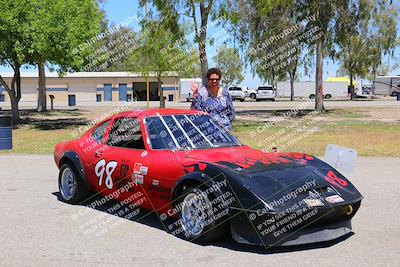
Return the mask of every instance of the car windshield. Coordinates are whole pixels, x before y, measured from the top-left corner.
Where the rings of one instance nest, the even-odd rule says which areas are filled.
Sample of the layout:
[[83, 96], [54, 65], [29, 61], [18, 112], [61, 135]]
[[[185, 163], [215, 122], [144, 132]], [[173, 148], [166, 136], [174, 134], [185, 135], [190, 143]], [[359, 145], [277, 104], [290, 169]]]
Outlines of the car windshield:
[[219, 126], [210, 116], [201, 114], [202, 115], [177, 115], [159, 116], [146, 118], [146, 125], [150, 143], [151, 149], [202, 149], [218, 147], [229, 147], [241, 145], [233, 136]]

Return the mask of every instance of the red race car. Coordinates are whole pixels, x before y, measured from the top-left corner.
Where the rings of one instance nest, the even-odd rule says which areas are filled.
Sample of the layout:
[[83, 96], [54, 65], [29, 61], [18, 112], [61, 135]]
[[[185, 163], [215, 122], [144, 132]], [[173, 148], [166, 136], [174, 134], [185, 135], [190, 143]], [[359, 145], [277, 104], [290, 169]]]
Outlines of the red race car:
[[[235, 240], [242, 243], [263, 245], [267, 247], [303, 244], [332, 240], [351, 233], [351, 220], [360, 206], [362, 196], [357, 190], [341, 173], [317, 158], [301, 153], [266, 153], [241, 144], [234, 136], [223, 130], [213, 118], [203, 112], [190, 110], [155, 109], [130, 111], [118, 114], [99, 122], [78, 139], [57, 144], [54, 151], [54, 157], [59, 170], [59, 188], [62, 201], [73, 204], [83, 204], [96, 195], [95, 202], [99, 206], [112, 199], [122, 207], [136, 208], [141, 211], [156, 212], [167, 231], [191, 240], [206, 242], [218, 239], [230, 233]], [[139, 214], [122, 214], [118, 215], [128, 219], [138, 218]]]

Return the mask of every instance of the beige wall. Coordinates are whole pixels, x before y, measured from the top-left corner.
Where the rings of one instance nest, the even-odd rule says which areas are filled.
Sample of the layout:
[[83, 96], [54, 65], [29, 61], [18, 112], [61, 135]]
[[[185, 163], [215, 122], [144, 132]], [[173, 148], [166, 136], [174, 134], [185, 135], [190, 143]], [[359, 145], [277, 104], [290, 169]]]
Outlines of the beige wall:
[[[96, 104], [96, 94], [102, 94], [102, 101], [104, 101], [104, 93], [101, 91], [97, 91], [97, 87], [103, 87], [104, 84], [112, 84], [114, 88], [118, 88], [120, 84], [127, 84], [129, 93], [132, 91], [132, 82], [145, 82], [145, 77], [127, 77], [118, 78], [112, 77], [108, 78], [104, 77], [94, 78], [58, 78], [48, 77], [46, 80], [46, 87], [51, 88], [68, 88], [68, 91], [47, 91], [47, 97], [48, 103], [50, 103], [50, 99], [49, 95], [55, 95], [54, 104], [68, 104], [68, 95], [73, 93], [76, 97], [76, 104], [92, 102]], [[30, 78], [22, 77], [22, 95], [20, 103], [27, 102], [37, 102], [37, 78]], [[173, 87], [177, 85], [177, 78], [171, 77], [165, 77], [163, 80], [163, 87]], [[119, 91], [112, 91], [112, 98], [113, 102], [119, 102]], [[168, 99], [168, 94], [174, 94], [174, 101], [179, 99], [177, 92], [171, 91], [165, 91], [164, 94]], [[3, 91], [5, 98], [5, 102], [9, 102], [9, 98], [7, 92]], [[152, 82], [157, 82], [156, 78], [150, 76], [149, 81]], [[9, 85], [11, 82], [11, 78], [5, 78], [5, 80]]]

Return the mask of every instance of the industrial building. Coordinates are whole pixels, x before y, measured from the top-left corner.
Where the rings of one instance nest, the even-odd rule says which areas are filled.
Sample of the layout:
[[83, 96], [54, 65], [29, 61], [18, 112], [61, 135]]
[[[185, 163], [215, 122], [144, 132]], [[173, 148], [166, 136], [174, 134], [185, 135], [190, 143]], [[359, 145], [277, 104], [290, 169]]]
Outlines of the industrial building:
[[[129, 101], [133, 100], [140, 101], [147, 101], [146, 84], [146, 77], [140, 73], [126, 72], [77, 72], [75, 73], [69, 73], [60, 78], [57, 73], [46, 73], [46, 79], [47, 99], [50, 104], [50, 96], [54, 97], [54, 104], [70, 106], [95, 104], [99, 102], [108, 102]], [[38, 73], [21, 73], [21, 96], [20, 105], [36, 105], [38, 96]], [[167, 101], [179, 101], [179, 78], [177, 73], [170, 72], [162, 78], [162, 87], [163, 95]], [[150, 101], [159, 101], [159, 95], [157, 83], [157, 79], [155, 73], [149, 73]], [[10, 102], [8, 94], [0, 84], [0, 105], [5, 106]], [[10, 84], [14, 74], [1, 74], [5, 81]]]

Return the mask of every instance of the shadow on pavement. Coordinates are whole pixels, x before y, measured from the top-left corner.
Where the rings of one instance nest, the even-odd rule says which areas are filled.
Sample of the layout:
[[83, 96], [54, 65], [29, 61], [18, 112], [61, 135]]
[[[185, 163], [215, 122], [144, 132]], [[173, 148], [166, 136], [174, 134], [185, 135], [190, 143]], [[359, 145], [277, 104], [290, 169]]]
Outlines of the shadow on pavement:
[[[236, 251], [263, 254], [272, 254], [292, 252], [331, 247], [351, 237], [354, 233], [352, 232], [334, 240], [316, 243], [312, 244], [291, 246], [277, 247], [266, 248], [262, 246], [243, 244], [237, 242], [232, 239], [230, 235], [217, 242], [214, 242], [206, 244], [195, 243], [200, 246], [213, 246], [225, 248]], [[138, 219], [127, 219], [122, 216], [119, 216], [117, 212], [109, 212], [108, 210], [118, 203], [117, 201], [111, 200], [100, 206], [97, 206], [93, 209], [124, 219], [137, 223], [140, 223], [150, 227], [165, 231], [186, 242], [191, 242], [186, 240], [182, 234], [173, 234], [168, 231], [166, 225], [175, 223], [173, 219], [169, 218], [163, 221], [160, 218], [155, 212], [140, 209], [140, 213], [146, 213]], [[86, 201], [80, 205], [92, 208], [88, 205], [97, 199], [101, 199], [101, 197], [96, 197], [91, 201]], [[59, 192], [58, 192], [51, 193], [60, 201], [63, 201]]]

